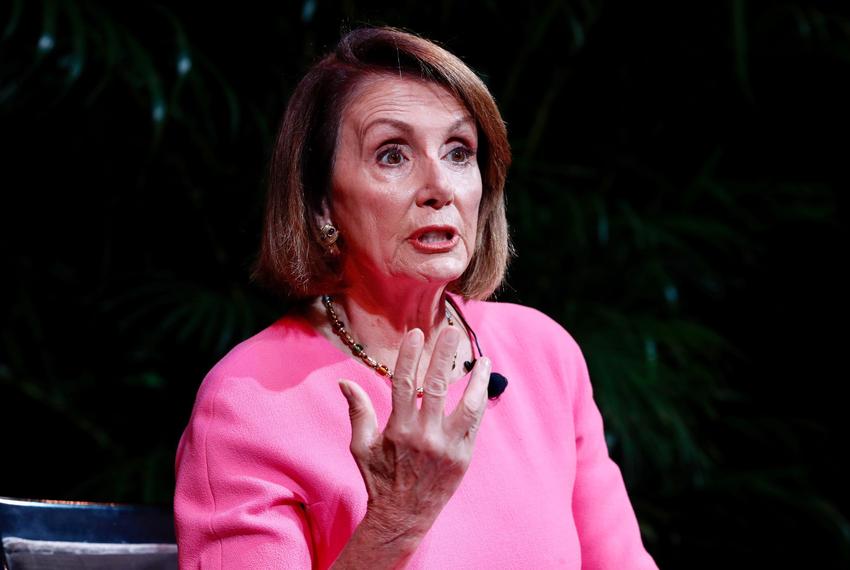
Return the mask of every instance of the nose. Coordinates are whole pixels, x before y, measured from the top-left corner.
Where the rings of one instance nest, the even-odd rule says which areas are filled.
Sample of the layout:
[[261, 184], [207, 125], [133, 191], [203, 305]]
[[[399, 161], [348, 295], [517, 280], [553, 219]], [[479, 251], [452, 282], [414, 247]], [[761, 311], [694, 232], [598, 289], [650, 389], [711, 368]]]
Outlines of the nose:
[[422, 171], [416, 198], [416, 202], [418, 206], [439, 209], [451, 203], [454, 197], [454, 189], [451, 181], [439, 159], [434, 159], [430, 157], [420, 162]]

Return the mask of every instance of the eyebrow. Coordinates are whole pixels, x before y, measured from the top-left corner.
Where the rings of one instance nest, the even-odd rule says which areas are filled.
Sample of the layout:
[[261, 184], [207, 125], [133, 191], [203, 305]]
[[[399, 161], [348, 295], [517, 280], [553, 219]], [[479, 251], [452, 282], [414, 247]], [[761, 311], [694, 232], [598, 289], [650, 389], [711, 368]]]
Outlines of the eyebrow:
[[[378, 118], [368, 124], [361, 132], [361, 141], [371, 128], [380, 124], [386, 124], [396, 128], [401, 131], [409, 135], [413, 131], [413, 127], [407, 123], [396, 119], [386, 118]], [[446, 131], [448, 133], [458, 129], [465, 124], [474, 124], [471, 116], [466, 115], [463, 117], [458, 119], [450, 125]]]

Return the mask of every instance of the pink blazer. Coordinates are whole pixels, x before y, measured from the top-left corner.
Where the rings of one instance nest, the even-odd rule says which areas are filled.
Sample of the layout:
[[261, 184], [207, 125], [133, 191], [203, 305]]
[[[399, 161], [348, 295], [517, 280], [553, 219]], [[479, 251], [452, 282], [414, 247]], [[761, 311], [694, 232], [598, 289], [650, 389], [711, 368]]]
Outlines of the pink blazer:
[[[346, 402], [336, 383], [340, 377], [359, 383], [371, 398], [382, 427], [391, 413], [390, 383], [315, 332], [303, 318], [289, 314], [231, 350], [204, 378], [177, 453], [174, 507], [181, 569], [329, 568], [364, 515], [367, 501], [365, 486], [349, 450], [350, 426]], [[453, 297], [478, 335], [483, 351], [511, 383], [498, 401], [490, 401], [476, 441], [472, 462], [462, 482], [413, 556], [408, 568], [494, 568], [648, 569], [657, 567], [643, 546], [638, 526], [620, 471], [608, 455], [600, 412], [595, 404], [584, 358], [576, 342], [559, 324], [534, 309], [512, 304], [471, 301]], [[469, 375], [449, 386], [446, 409], [452, 411], [462, 394]]]

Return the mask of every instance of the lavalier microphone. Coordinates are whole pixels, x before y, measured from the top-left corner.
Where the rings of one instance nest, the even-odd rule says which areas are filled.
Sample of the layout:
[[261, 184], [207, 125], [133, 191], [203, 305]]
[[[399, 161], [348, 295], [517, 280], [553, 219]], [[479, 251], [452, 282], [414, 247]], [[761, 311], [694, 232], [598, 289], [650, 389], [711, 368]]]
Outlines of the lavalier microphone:
[[[491, 372], [488, 385], [488, 399], [493, 400], [499, 398], [506, 388], [508, 384], [507, 378], [502, 374], [495, 372]], [[483, 355], [476, 333], [468, 323], [463, 315], [451, 297], [447, 295], [447, 299], [468, 331], [472, 334], [475, 346], [478, 350], [479, 358]], [[475, 365], [477, 361], [473, 353], [473, 361], [464, 361], [464, 368], [467, 373], [471, 371]]]

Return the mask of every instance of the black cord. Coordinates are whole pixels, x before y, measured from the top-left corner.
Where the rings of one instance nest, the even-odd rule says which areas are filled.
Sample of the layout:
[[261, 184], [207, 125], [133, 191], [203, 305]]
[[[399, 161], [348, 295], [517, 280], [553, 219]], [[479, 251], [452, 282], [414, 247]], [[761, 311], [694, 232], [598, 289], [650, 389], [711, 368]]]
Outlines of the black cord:
[[[461, 311], [452, 298], [448, 295], [445, 295], [448, 301], [466, 328], [472, 335], [479, 354], [479, 358], [483, 356], [483, 353], [480, 346], [476, 333], [468, 323]], [[473, 356], [474, 359], [474, 353]]]
[[[488, 399], [493, 400], [498, 399], [505, 390], [508, 384], [507, 378], [501, 374], [496, 372], [491, 372], [487, 387]], [[459, 308], [448, 294], [447, 299], [466, 328], [472, 335], [479, 354], [479, 359], [483, 354], [476, 333], [469, 325]], [[477, 361], [474, 356], [474, 349], [473, 351], [473, 361], [464, 364], [466, 371], [470, 372]]]

